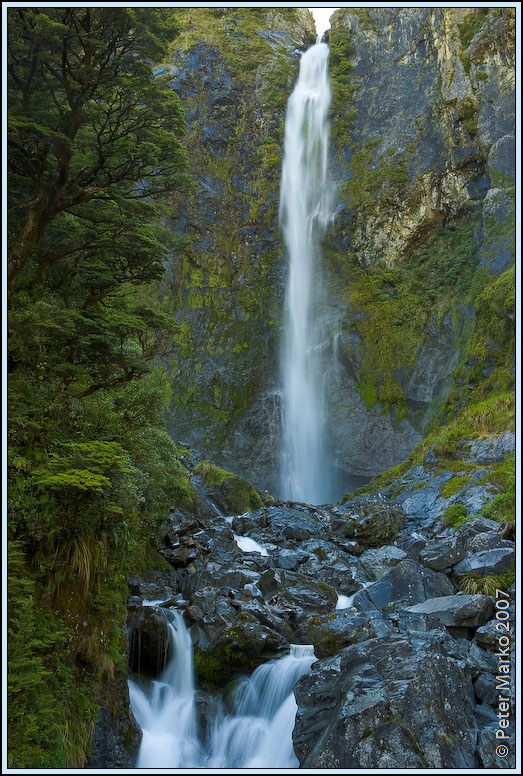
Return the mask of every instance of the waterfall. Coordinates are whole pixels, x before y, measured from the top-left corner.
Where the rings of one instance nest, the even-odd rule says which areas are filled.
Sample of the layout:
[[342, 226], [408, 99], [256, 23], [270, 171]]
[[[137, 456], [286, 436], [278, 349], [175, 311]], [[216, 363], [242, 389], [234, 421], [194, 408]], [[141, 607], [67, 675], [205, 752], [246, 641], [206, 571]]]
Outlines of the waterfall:
[[321, 319], [322, 291], [320, 264], [320, 242], [332, 217], [332, 188], [328, 176], [328, 153], [329, 133], [327, 117], [331, 93], [328, 75], [329, 47], [324, 43], [318, 42], [302, 55], [297, 84], [289, 99], [286, 116], [280, 204], [280, 218], [289, 259], [284, 338], [281, 355], [283, 392], [282, 466], [282, 497], [317, 504], [330, 500], [331, 487], [328, 457], [324, 438], [325, 412], [322, 380], [321, 347], [326, 335]]
[[173, 656], [159, 680], [153, 681], [148, 689], [141, 689], [134, 680], [129, 680], [131, 708], [142, 731], [142, 740], [136, 768], [298, 768], [299, 764], [293, 749], [292, 739], [296, 710], [293, 688], [298, 679], [308, 672], [315, 658], [312, 646], [291, 645], [291, 654], [258, 667], [250, 677], [237, 682], [233, 692], [233, 710], [228, 712], [220, 702], [215, 707], [213, 720], [206, 720], [207, 725], [199, 725], [194, 680], [192, 640], [179, 611], [165, 609]]

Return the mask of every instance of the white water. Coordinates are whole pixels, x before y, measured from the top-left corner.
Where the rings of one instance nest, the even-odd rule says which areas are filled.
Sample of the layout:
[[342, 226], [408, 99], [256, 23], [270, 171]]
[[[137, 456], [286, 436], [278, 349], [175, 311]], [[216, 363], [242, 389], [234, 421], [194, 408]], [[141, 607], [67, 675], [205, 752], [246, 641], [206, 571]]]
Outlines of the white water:
[[338, 610], [345, 609], [350, 607], [354, 596], [347, 596], [343, 594], [338, 594], [337, 603], [335, 608]]
[[263, 556], [268, 556], [269, 554], [266, 548], [261, 545], [253, 539], [249, 537], [245, 536], [234, 535], [234, 538], [239, 548], [244, 552], [255, 552], [259, 553]]
[[204, 740], [199, 737], [195, 700], [193, 657], [191, 639], [180, 612], [165, 610], [170, 636], [173, 646], [173, 657], [159, 680], [152, 682], [151, 690], [143, 691], [133, 680], [129, 681], [131, 707], [143, 734], [136, 768], [296, 768], [299, 764], [293, 750], [292, 737], [296, 711], [296, 704], [292, 690], [298, 679], [309, 670], [315, 658], [312, 646], [292, 645], [290, 654], [280, 659], [261, 665], [251, 676], [238, 684], [234, 693], [234, 713], [227, 714], [220, 706]]
[[287, 106], [281, 188], [280, 217], [289, 258], [289, 270], [286, 299], [286, 315], [284, 339], [281, 357], [283, 390], [282, 479], [282, 497], [317, 504], [330, 500], [330, 479], [324, 437], [325, 413], [321, 375], [321, 344], [325, 339], [318, 310], [322, 302], [319, 244], [333, 215], [332, 208], [332, 189], [328, 177], [328, 153], [329, 133], [327, 117], [331, 94], [328, 76], [328, 45], [320, 42], [310, 48], [301, 58], [299, 78]]
[[362, 590], [364, 590], [372, 584], [372, 582], [364, 582], [359, 590], [355, 591], [352, 595], [348, 596], [339, 593], [336, 606], [336, 610], [349, 608], [352, 606], [355, 595]]

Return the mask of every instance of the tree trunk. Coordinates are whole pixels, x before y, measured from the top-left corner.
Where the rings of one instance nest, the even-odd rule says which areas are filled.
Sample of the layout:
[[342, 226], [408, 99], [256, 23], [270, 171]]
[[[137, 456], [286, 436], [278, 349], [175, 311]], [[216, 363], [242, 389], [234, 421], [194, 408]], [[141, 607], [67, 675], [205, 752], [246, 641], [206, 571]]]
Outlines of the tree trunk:
[[24, 268], [34, 248], [42, 235], [45, 225], [45, 220], [43, 216], [44, 199], [42, 186], [42, 191], [36, 202], [33, 202], [28, 211], [25, 221], [19, 230], [16, 236], [11, 250], [8, 256], [8, 296], [9, 298], [14, 288], [19, 275]]

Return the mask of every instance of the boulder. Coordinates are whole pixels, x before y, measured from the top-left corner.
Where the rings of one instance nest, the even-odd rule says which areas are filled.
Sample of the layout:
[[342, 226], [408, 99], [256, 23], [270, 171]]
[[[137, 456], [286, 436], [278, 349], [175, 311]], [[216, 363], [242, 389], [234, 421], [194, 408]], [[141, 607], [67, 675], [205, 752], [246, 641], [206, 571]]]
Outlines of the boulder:
[[437, 571], [441, 571], [453, 566], [465, 557], [465, 550], [463, 544], [456, 541], [438, 542], [432, 542], [420, 552], [420, 562], [427, 567]]
[[474, 696], [469, 671], [464, 661], [456, 658], [453, 640], [440, 630], [410, 637], [403, 635], [373, 639], [344, 648], [337, 659], [328, 659], [314, 664], [310, 674], [302, 678], [294, 688], [298, 707], [293, 735], [294, 747], [302, 769], [469, 768], [475, 765], [475, 746], [478, 727], [474, 713]]
[[497, 646], [496, 632], [494, 629], [494, 622], [489, 622], [477, 629], [475, 633], [475, 639], [478, 645], [484, 649], [493, 651]]
[[515, 562], [515, 551], [512, 546], [495, 549], [487, 550], [470, 555], [453, 567], [453, 573], [458, 579], [465, 576], [482, 577], [504, 574], [513, 571]]
[[374, 609], [382, 610], [390, 604], [396, 608], [404, 608], [409, 604], [418, 603], [434, 596], [449, 596], [455, 592], [454, 587], [446, 575], [425, 568], [411, 560], [405, 559], [384, 573], [378, 581], [359, 591], [353, 597], [352, 605], [363, 611]]
[[479, 517], [472, 520], [465, 522], [456, 535], [458, 542], [464, 542], [467, 549], [468, 549], [467, 541], [476, 535], [476, 534], [492, 530], [498, 530], [500, 525], [500, 524], [493, 520], [487, 518]]
[[494, 610], [493, 600], [489, 596], [481, 595], [462, 595], [461, 594], [436, 597], [406, 608], [408, 612], [427, 614], [436, 619], [445, 626], [468, 628], [476, 628], [484, 624], [492, 617]]
[[487, 550], [498, 549], [513, 548], [513, 542], [503, 537], [499, 531], [486, 531], [475, 535], [467, 541], [467, 550], [471, 553], [478, 553]]
[[334, 655], [346, 646], [378, 637], [382, 637], [392, 632], [391, 625], [384, 620], [377, 612], [361, 614], [356, 612], [352, 609], [337, 610], [334, 614], [311, 617], [308, 622], [310, 641], [314, 646], [315, 654], [320, 658]]
[[353, 538], [363, 547], [372, 548], [381, 546], [396, 535], [404, 526], [406, 518], [406, 513], [399, 505], [386, 499], [373, 497], [360, 497], [349, 502], [345, 509], [345, 516], [352, 531]]
[[278, 652], [289, 647], [287, 641], [281, 634], [262, 624], [257, 618], [250, 614], [244, 613], [237, 622], [220, 630], [216, 635], [204, 648], [200, 644], [196, 646], [194, 657], [196, 673], [203, 682], [221, 685], [225, 684], [236, 675], [250, 673], [259, 665], [275, 657]]
[[365, 575], [372, 580], [377, 580], [390, 568], [400, 563], [403, 559], [407, 557], [407, 553], [404, 550], [392, 545], [386, 545], [376, 549], [367, 550], [360, 556], [358, 564]]

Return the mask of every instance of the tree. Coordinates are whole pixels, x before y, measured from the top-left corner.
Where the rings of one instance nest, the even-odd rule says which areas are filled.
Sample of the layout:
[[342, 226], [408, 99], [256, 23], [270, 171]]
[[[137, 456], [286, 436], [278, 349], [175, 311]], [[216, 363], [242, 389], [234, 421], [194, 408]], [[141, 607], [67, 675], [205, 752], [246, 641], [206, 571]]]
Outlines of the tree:
[[31, 271], [41, 273], [41, 265], [81, 251], [107, 250], [107, 239], [115, 238], [110, 229], [124, 231], [133, 242], [129, 211], [136, 215], [138, 203], [149, 204], [159, 195], [165, 196], [187, 186], [184, 157], [180, 139], [184, 130], [184, 120], [177, 96], [162, 78], [154, 78], [150, 62], [164, 57], [167, 43], [179, 31], [171, 10], [150, 8], [49, 8], [9, 8], [8, 64], [9, 230], [8, 289], [11, 294], [49, 226], [60, 216], [69, 216], [69, 223], [100, 225], [102, 233], [81, 227], [69, 246], [62, 241], [59, 251], [43, 251]]

